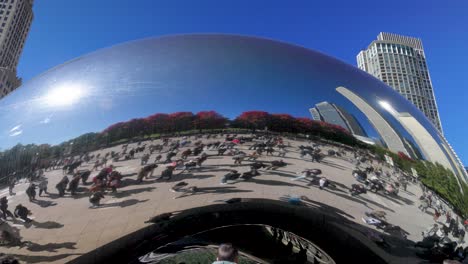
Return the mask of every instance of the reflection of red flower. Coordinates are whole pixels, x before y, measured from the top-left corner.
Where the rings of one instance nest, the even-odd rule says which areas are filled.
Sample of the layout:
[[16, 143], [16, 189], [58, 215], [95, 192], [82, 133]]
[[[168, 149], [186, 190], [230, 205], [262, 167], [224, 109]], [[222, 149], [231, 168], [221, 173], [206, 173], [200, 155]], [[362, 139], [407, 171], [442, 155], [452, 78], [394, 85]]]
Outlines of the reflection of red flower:
[[218, 113], [214, 111], [200, 111], [202, 112], [198, 112], [195, 116], [194, 124], [196, 128], [201, 129], [211, 129], [222, 128], [225, 126], [227, 119]]
[[402, 152], [398, 152], [398, 156], [402, 159], [404, 160], [413, 161], [413, 159], [412, 159], [408, 156]]
[[[125, 122], [121, 122], [111, 125], [101, 133], [109, 136], [111, 140], [124, 138], [128, 138], [139, 135], [155, 133], [161, 133], [183, 131], [194, 129], [212, 129], [225, 128], [228, 120], [217, 112], [213, 111], [201, 111], [194, 115], [192, 112], [177, 112], [168, 114], [162, 113], [157, 113], [142, 119], [138, 118]], [[339, 140], [354, 140], [346, 129], [336, 125], [303, 117], [299, 119], [288, 114], [271, 114], [266, 111], [245, 111], [233, 121], [233, 127], [256, 129], [262, 129], [267, 127], [270, 131], [310, 134], [317, 134], [330, 139]]]
[[258, 128], [262, 129], [266, 126], [270, 116], [269, 113], [262, 111], [246, 111], [248, 112], [243, 112], [241, 115], [236, 118], [237, 123], [238, 123], [242, 126], [252, 128]]

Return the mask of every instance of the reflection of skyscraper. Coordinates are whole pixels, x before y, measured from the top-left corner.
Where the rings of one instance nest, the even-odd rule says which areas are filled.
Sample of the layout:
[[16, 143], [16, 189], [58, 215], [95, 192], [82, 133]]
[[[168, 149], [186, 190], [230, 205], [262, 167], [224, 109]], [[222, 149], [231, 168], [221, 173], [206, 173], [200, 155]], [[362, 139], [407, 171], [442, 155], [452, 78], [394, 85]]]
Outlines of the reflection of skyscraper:
[[320, 114], [319, 113], [317, 109], [315, 108], [310, 108], [309, 110], [311, 114], [313, 119], [316, 120], [321, 120]]
[[314, 107], [309, 109], [313, 119], [326, 122], [332, 124], [337, 125], [347, 130], [354, 135], [362, 136], [363, 137], [367, 137], [367, 135], [364, 131], [362, 127], [356, 119], [356, 118], [349, 113], [344, 109], [334, 104], [327, 102], [320, 102]]
[[394, 117], [412, 137], [421, 151], [425, 159], [434, 163], [438, 163], [454, 172], [454, 174], [463, 176], [465, 182], [466, 180], [465, 173], [460, 169], [456, 160], [453, 156], [451, 151], [446, 147], [444, 143], [439, 144], [424, 126], [415, 118], [411, 114], [403, 112], [397, 112], [388, 102], [382, 101], [380, 103], [384, 109]]
[[353, 92], [348, 89], [344, 87], [337, 87], [336, 90], [354, 104], [369, 120], [380, 136], [382, 140], [385, 144], [389, 150], [396, 153], [401, 152], [407, 155], [409, 155], [408, 151], [407, 151], [401, 138], [387, 121], [371, 106], [364, 100]]
[[20, 0], [12, 1], [1, 1], [2, 5], [0, 5], [0, 18], [3, 18], [0, 30], [0, 99], [21, 85], [21, 79], [16, 76], [16, 69], [33, 18], [33, 12], [32, 8], [33, 4], [33, 0]]
[[355, 117], [343, 108], [336, 105], [334, 105], [338, 112], [341, 116], [347, 125], [351, 133], [355, 135], [367, 137], [367, 133], [366, 133], [361, 125]]
[[358, 67], [384, 82], [393, 88], [405, 97], [426, 115], [436, 127], [440, 131], [442, 131], [438, 111], [428, 70], [421, 40], [416, 38], [381, 32], [378, 36], [376, 40], [371, 43], [367, 49], [360, 52], [357, 56]]

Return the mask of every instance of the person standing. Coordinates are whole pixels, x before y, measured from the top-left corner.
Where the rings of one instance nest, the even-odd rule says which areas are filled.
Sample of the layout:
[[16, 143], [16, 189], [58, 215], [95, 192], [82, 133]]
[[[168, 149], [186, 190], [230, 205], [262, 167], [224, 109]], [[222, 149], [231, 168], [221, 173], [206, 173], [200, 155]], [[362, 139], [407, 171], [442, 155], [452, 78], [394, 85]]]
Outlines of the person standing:
[[26, 190], [26, 194], [28, 195], [29, 201], [31, 201], [31, 202], [35, 200], [36, 192], [36, 185], [33, 183], [32, 182]]
[[7, 217], [10, 216], [12, 218], [14, 218], [13, 214], [8, 210], [8, 199], [6, 197], [2, 197], [0, 200], [0, 210], [1, 210], [3, 214], [3, 217], [6, 221], [7, 219]]
[[47, 189], [48, 184], [48, 180], [45, 178], [43, 178], [39, 184], [39, 195], [41, 198], [43, 191], [46, 194], [48, 194]]
[[79, 182], [81, 178], [80, 174], [78, 173], [77, 172], [69, 183], [68, 186], [68, 191], [70, 191], [71, 195], [75, 195], [76, 192], [78, 188]]
[[66, 188], [69, 182], [69, 180], [67, 176], [65, 175], [59, 183], [57, 183], [56, 188], [59, 192], [59, 196], [61, 197], [64, 196]]
[[13, 194], [13, 189], [15, 185], [16, 180], [15, 177], [16, 177], [14, 172], [13, 175], [10, 176], [9, 181], [9, 195], [11, 196], [16, 194], [14, 192]]
[[436, 221], [436, 223], [439, 218], [441, 214], [440, 213], [437, 209], [435, 209], [434, 216], [434, 221]]

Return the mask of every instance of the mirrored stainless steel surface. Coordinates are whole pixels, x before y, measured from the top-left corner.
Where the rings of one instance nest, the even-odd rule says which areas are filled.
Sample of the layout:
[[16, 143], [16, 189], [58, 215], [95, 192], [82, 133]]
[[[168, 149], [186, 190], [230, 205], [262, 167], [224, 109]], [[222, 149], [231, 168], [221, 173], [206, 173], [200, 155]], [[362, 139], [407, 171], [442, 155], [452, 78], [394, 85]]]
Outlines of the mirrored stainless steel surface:
[[[430, 223], [432, 216], [419, 214], [417, 198], [423, 193], [416, 183], [400, 196], [370, 194], [361, 200], [355, 197], [352, 188], [359, 165], [377, 166], [382, 174], [414, 177], [420, 176], [415, 168], [400, 170], [387, 154], [391, 152], [403, 160], [436, 162], [456, 176], [461, 193], [468, 176], [444, 138], [418, 109], [387, 85], [355, 67], [323, 54], [306, 48], [263, 38], [214, 34], [193, 34], [144, 39], [114, 46], [88, 54], [60, 65], [34, 78], [0, 101], [0, 177], [4, 186], [12, 177], [17, 179], [16, 195], [9, 195], [10, 208], [22, 203], [32, 210], [38, 229], [43, 222], [51, 223], [55, 232], [43, 232], [12, 225], [17, 235], [38, 244], [14, 250], [18, 256], [38, 255], [37, 245], [52, 245], [65, 255], [34, 260], [65, 262], [76, 258], [75, 252], [86, 253], [148, 225], [147, 219], [157, 215], [172, 214], [221, 202], [229, 203], [248, 198], [274, 200], [333, 214], [339, 219], [333, 222], [363, 224], [359, 216], [368, 210], [386, 210], [390, 219], [411, 232], [401, 235], [414, 241], [420, 238], [423, 223]], [[101, 187], [95, 187], [99, 171], [111, 164], [120, 172], [118, 189], [106, 190], [103, 207], [89, 208], [88, 197]], [[43, 176], [49, 180], [49, 196], [28, 202], [25, 193], [29, 184], [20, 178], [35, 178], [38, 182]], [[253, 175], [228, 179], [225, 174], [234, 169], [242, 173], [251, 173], [249, 166], [257, 159], [265, 163], [260, 176]], [[84, 178], [71, 193], [56, 194], [55, 189], [67, 173], [70, 180]], [[274, 153], [261, 153], [252, 146], [277, 136]], [[322, 175], [331, 181], [332, 191], [323, 192]], [[73, 248], [49, 241], [61, 237], [77, 247]], [[282, 159], [287, 163], [288, 169], [282, 170], [271, 162]], [[207, 153], [206, 167], [196, 163], [202, 152]], [[213, 144], [227, 141], [225, 155]], [[323, 152], [307, 152], [302, 147], [317, 148], [316, 142]], [[336, 259], [327, 246], [319, 243], [319, 247]], [[411, 222], [413, 213], [424, 220]], [[173, 160], [166, 155], [178, 148]], [[192, 154], [200, 144], [205, 144], [196, 155]], [[167, 172], [168, 165], [175, 167], [174, 174]], [[354, 235], [351, 227], [341, 232]], [[315, 242], [310, 235], [297, 234]], [[154, 162], [157, 166], [152, 168], [146, 167]], [[390, 256], [388, 251], [378, 256]], [[163, 137], [171, 139], [164, 144]], [[397, 262], [405, 257], [399, 254]], [[361, 162], [361, 155], [368, 157]]]

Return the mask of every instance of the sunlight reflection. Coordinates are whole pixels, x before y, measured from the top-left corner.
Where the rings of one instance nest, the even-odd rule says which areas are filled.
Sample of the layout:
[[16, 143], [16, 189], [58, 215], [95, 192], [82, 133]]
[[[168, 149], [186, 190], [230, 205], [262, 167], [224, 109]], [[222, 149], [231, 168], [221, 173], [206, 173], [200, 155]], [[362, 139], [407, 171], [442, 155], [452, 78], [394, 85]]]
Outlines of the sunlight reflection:
[[55, 107], [56, 106], [69, 106], [75, 103], [85, 95], [85, 87], [81, 84], [64, 84], [60, 86], [52, 89], [49, 93], [44, 96], [44, 101], [47, 105]]

